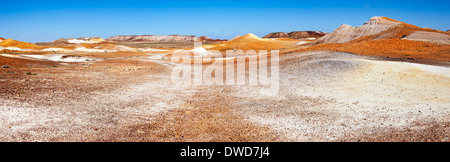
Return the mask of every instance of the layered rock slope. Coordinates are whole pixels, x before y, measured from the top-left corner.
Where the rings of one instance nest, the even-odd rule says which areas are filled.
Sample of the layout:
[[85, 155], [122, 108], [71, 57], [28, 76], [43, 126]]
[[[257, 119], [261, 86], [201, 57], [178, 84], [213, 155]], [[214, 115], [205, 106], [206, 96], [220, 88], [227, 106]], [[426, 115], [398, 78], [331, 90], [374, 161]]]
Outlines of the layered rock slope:
[[331, 33], [317, 39], [316, 43], [322, 44], [325, 43], [344, 43], [354, 41], [381, 40], [394, 39], [398, 39], [420, 41], [438, 43], [446, 44], [450, 44], [450, 35], [447, 33], [442, 31], [426, 28], [422, 28], [409, 24], [395, 20], [385, 17], [373, 17], [361, 26], [357, 27], [353, 27], [347, 24], [343, 24], [338, 28]]
[[330, 34], [326, 35], [316, 41], [323, 43], [343, 43], [351, 41], [362, 37], [379, 33], [385, 31], [398, 25], [402, 22], [394, 21], [385, 17], [372, 17], [372, 18], [361, 26], [359, 27], [353, 27], [349, 25], [345, 24], [343, 24], [338, 28]]

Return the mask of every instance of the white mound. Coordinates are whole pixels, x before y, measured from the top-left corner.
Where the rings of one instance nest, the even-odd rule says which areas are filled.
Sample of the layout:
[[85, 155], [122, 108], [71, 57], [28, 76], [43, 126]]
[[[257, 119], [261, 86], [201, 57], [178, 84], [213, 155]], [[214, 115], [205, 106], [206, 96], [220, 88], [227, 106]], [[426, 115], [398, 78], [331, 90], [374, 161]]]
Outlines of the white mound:
[[48, 48], [41, 50], [44, 51], [49, 51], [60, 52], [69, 51], [69, 50], [62, 48]]
[[99, 43], [104, 41], [104, 39], [96, 37], [85, 37], [83, 38], [73, 38], [68, 40], [67, 42], [70, 43], [78, 44], [79, 43]]
[[5, 49], [13, 51], [32, 51], [29, 49], [24, 49], [16, 47], [5, 47], [2, 49]]

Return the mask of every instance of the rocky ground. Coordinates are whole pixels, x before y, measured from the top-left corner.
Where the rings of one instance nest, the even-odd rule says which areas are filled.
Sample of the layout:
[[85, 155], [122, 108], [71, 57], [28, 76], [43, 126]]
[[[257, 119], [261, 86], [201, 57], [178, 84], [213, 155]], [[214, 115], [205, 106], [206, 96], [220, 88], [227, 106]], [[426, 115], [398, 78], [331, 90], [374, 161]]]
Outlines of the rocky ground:
[[0, 141], [7, 141], [449, 141], [450, 71], [448, 65], [435, 66], [391, 61], [382, 61], [375, 58], [342, 53], [318, 52], [285, 54], [280, 57], [280, 86], [277, 95], [260, 95], [261, 86], [187, 86], [171, 84], [170, 74], [175, 64], [168, 64], [164, 60], [150, 59], [146, 56], [132, 57], [128, 56], [87, 63], [62, 63], [49, 61], [16, 59], [0, 56], [0, 86], [0, 118], [2, 122], [0, 126]]

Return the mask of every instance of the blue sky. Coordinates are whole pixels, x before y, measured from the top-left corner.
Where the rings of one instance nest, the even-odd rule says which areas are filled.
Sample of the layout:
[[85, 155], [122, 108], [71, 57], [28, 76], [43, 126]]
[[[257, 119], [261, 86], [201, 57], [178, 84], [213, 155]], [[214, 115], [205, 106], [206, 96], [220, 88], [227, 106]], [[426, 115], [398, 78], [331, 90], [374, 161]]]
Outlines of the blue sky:
[[259, 36], [263, 36], [268, 33], [282, 31], [287, 32], [294, 31], [315, 30], [327, 32], [331, 32], [343, 23], [355, 26], [360, 26], [372, 16], [386, 16], [401, 21], [422, 27], [444, 30], [450, 30], [450, 0], [423, 0], [419, 1], [413, 0], [404, 1], [386, 0], [366, 0], [352, 1], [344, 0], [336, 1], [326, 0], [304, 1], [282, 0], [268, 1], [264, 0], [254, 1], [235, 0], [221, 1], [193, 1], [165, 0], [151, 1], [133, 0], [121, 1], [111, 0], [41, 1], [35, 0], [31, 1], [23, 0], [21, 1], [0, 1], [0, 37], [32, 42], [52, 41], [61, 38], [96, 36], [106, 38], [116, 35], [166, 35], [173, 34], [207, 36], [214, 38], [229, 39], [239, 34], [253, 33]]

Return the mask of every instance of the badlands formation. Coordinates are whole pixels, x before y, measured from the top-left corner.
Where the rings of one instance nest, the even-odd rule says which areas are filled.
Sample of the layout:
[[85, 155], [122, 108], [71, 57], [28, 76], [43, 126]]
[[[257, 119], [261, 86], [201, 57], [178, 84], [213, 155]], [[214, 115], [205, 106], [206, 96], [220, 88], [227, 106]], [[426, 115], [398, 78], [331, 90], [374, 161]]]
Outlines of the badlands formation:
[[[343, 25], [331, 33], [312, 32], [276, 33], [260, 38], [251, 33], [226, 41], [194, 36], [156, 36], [152, 35], [130, 36], [116, 36], [106, 39], [95, 37], [72, 38], [34, 44], [0, 37], [0, 121], [0, 141], [446, 141], [450, 141], [450, 41], [448, 32], [419, 27], [385, 17], [373, 17], [359, 27]], [[228, 51], [269, 50], [279, 50], [279, 64], [267, 64], [268, 69], [280, 70], [278, 74], [271, 76], [279, 80], [277, 93], [261, 94], [261, 90], [268, 87], [264, 85], [181, 85], [173, 83], [171, 78], [173, 69], [198, 67], [202, 69], [221, 68], [234, 68], [234, 64], [208, 64], [192, 65], [171, 60], [175, 53], [186, 52], [188, 57], [203, 61], [208, 60], [213, 53], [207, 50], [215, 50], [224, 54]], [[246, 57], [246, 76], [257, 75], [259, 71], [250, 71], [249, 67], [266, 65], [257, 61], [266, 56], [246, 53], [242, 55], [227, 55], [223, 60], [235, 60]], [[193, 43], [206, 41], [202, 46]], [[268, 59], [274, 53], [268, 53]]]
[[421, 61], [446, 61], [450, 60], [450, 47], [449, 45], [450, 37], [449, 33], [437, 30], [426, 28], [422, 28], [385, 17], [373, 17], [361, 26], [357, 27], [352, 27], [348, 25], [344, 24], [334, 31], [318, 39], [312, 43], [314, 45], [305, 48], [294, 50], [298, 52], [302, 51], [321, 50], [346, 52], [363, 55], [384, 57], [390, 59], [395, 59]]
[[264, 38], [284, 38], [299, 39], [316, 40], [314, 39], [319, 38], [327, 34], [328, 33], [317, 31], [295, 31], [293, 32], [288, 32], [290, 33], [282, 32], [270, 33], [263, 37]]
[[210, 45], [205, 45], [206, 49], [223, 51], [224, 52], [227, 50], [241, 50], [245, 51], [253, 49], [254, 50], [279, 50], [291, 48], [295, 47], [299, 40], [287, 39], [276, 39], [278, 40], [264, 38], [260, 38], [255, 35], [251, 33], [250, 33], [243, 36], [224, 42]]
[[346, 24], [341, 25], [340, 27], [331, 33], [317, 40], [317, 42], [322, 43], [344, 43], [359, 39], [368, 36], [373, 36], [367, 39], [375, 40], [390, 39], [396, 38], [405, 39], [414, 39], [420, 41], [430, 42], [435, 41], [442, 41], [438, 43], [448, 44], [450, 40], [449, 34], [443, 32], [415, 26], [398, 21], [385, 17], [373, 17], [368, 21], [361, 26], [357, 27], [353, 27]]
[[81, 43], [100, 43], [105, 41], [105, 40], [99, 37], [83, 37], [81, 38], [70, 38], [68, 39], [62, 38], [54, 41], [53, 43], [62, 43], [60, 44], [70, 43], [74, 44]]

